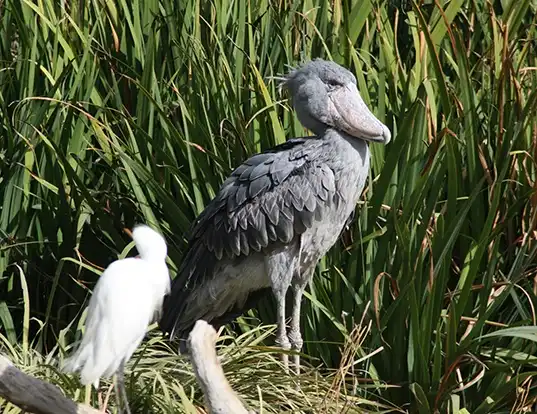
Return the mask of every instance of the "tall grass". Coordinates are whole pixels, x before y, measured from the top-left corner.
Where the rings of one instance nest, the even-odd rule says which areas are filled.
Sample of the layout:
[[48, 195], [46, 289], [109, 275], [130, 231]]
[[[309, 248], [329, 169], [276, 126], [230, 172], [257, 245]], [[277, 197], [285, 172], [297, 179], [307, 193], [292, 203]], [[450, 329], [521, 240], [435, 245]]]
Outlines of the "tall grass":
[[[34, 348], [45, 354], [52, 351], [60, 332], [77, 316], [96, 278], [95, 266], [107, 266], [129, 242], [122, 230], [141, 220], [161, 229], [170, 243], [170, 266], [176, 270], [185, 247], [184, 233], [234, 166], [250, 154], [305, 133], [270, 78], [309, 58], [324, 57], [345, 65], [356, 74], [363, 99], [391, 129], [395, 140], [387, 147], [373, 146], [372, 173], [352, 231], [321, 263], [304, 307], [305, 352], [313, 365], [347, 366], [340, 349], [364, 313], [372, 331], [354, 350], [353, 369], [362, 380], [345, 385], [349, 393], [370, 399], [386, 399], [413, 412], [456, 412], [463, 407], [474, 413], [506, 412], [527, 407], [535, 397], [535, 268], [537, 96], [536, 4], [528, 0], [483, 2], [456, 0], [427, 3], [375, 1], [176, 1], [166, 0], [100, 1], [6, 0], [0, 4], [0, 203], [0, 290], [7, 293], [0, 303], [0, 323], [10, 344], [34, 342]], [[274, 321], [274, 308], [268, 300], [249, 314], [269, 323]], [[237, 332], [250, 330], [249, 325], [238, 323]]]

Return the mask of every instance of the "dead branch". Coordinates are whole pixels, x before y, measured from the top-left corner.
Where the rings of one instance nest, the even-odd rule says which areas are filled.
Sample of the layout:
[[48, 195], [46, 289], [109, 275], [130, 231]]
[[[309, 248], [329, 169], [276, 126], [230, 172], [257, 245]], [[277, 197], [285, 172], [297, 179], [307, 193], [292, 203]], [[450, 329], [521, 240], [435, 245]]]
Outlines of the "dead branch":
[[100, 414], [100, 411], [83, 404], [79, 404], [71, 400], [64, 396], [58, 387], [28, 375], [18, 369], [5, 357], [0, 354], [0, 396], [10, 402], [20, 407], [24, 410], [37, 414]]
[[203, 391], [206, 403], [211, 414], [255, 414], [255, 411], [248, 411], [244, 406], [229, 384], [225, 376], [222, 368], [217, 358], [215, 345], [217, 334], [213, 327], [204, 321], [198, 320], [188, 338], [188, 343], [192, 365], [199, 384]]

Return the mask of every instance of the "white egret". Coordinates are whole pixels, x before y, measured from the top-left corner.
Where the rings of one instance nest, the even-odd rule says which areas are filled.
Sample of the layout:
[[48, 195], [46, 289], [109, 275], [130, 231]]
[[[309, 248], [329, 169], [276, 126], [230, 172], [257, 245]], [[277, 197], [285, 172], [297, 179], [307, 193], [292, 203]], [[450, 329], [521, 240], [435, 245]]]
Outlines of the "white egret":
[[74, 354], [66, 362], [63, 368], [65, 372], [79, 371], [82, 384], [94, 384], [97, 389], [100, 377], [109, 377], [116, 373], [118, 386], [118, 402], [123, 397], [126, 412], [130, 414], [124, 383], [124, 366], [144, 338], [148, 325], [154, 321], [160, 312], [164, 296], [170, 291], [170, 279], [166, 263], [167, 249], [164, 238], [159, 234], [145, 225], [140, 225], [133, 228], [132, 235], [140, 257], [122, 259], [111, 263], [101, 276], [93, 292], [88, 308], [85, 331], [80, 345]]

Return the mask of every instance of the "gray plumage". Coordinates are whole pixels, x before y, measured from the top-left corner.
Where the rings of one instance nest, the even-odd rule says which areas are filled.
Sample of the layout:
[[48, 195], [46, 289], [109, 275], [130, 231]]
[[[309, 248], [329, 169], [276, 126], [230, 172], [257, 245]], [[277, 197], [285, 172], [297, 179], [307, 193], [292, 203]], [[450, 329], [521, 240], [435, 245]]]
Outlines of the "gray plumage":
[[[254, 305], [256, 300], [270, 289], [275, 294], [278, 305], [278, 323], [277, 342], [284, 348], [300, 349], [302, 345], [299, 327], [300, 303], [303, 291], [313, 274], [317, 262], [336, 241], [354, 210], [369, 172], [369, 151], [367, 141], [388, 143], [391, 137], [389, 130], [369, 111], [357, 91], [355, 77], [347, 70], [332, 62], [315, 60], [291, 72], [284, 80], [284, 85], [290, 92], [295, 110], [302, 124], [313, 132], [316, 136], [291, 139], [285, 143], [248, 159], [234, 171], [195, 222], [190, 233], [188, 249], [164, 306], [161, 328], [180, 338], [186, 338], [196, 321], [202, 319], [217, 326], [226, 323]], [[294, 291], [290, 333], [285, 330], [285, 295], [290, 285]]]

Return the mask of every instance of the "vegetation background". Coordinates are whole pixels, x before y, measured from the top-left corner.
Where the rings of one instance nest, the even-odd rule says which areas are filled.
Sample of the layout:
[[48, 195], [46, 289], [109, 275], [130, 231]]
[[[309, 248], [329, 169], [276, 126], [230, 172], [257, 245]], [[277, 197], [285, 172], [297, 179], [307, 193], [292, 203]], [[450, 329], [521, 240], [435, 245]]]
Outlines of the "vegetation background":
[[[355, 72], [363, 99], [390, 128], [395, 139], [386, 147], [373, 145], [371, 176], [352, 229], [320, 264], [304, 305], [305, 353], [311, 366], [301, 377], [301, 390], [294, 388], [295, 377], [284, 375], [269, 347], [275, 310], [269, 299], [236, 323], [220, 350], [231, 383], [251, 406], [262, 412], [343, 412], [494, 413], [525, 412], [536, 399], [536, 278], [537, 2], [533, 0], [429, 0], [418, 3], [408, 0], [212, 0], [1, 0], [0, 15], [0, 349], [26, 371], [60, 385], [70, 397], [97, 405], [101, 396], [57, 371], [57, 364], [80, 335], [80, 316], [101, 268], [130, 252], [131, 245], [123, 229], [144, 221], [163, 231], [169, 243], [169, 263], [174, 274], [185, 246], [184, 234], [232, 168], [249, 155], [305, 133], [270, 77], [315, 56], [334, 60]], [[188, 364], [154, 331], [130, 364], [129, 390], [133, 412], [192, 412], [202, 401]], [[6, 413], [22, 412], [7, 402], [0, 403]]]

